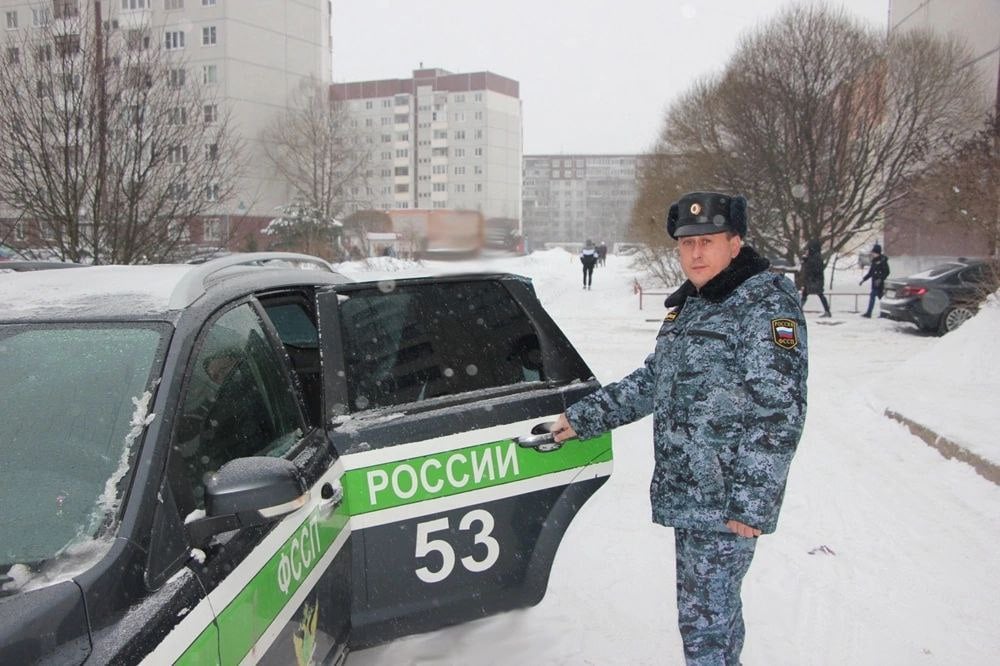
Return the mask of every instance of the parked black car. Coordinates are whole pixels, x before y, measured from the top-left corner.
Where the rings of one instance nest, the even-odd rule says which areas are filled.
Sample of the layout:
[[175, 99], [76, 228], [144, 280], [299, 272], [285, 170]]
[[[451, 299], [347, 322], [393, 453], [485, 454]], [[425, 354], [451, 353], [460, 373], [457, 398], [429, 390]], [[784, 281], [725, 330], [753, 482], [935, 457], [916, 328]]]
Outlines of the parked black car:
[[997, 289], [1000, 279], [994, 266], [985, 261], [971, 260], [959, 260], [938, 265], [928, 270], [897, 280], [890, 279], [886, 281], [886, 295], [881, 302], [881, 316], [897, 321], [915, 323], [920, 329], [941, 335], [956, 329], [975, 314], [985, 297]]
[[238, 664], [341, 663], [347, 650], [540, 602], [560, 539], [574, 515], [611, 473], [611, 435], [556, 448], [527, 436], [598, 385], [587, 366], [542, 307], [526, 278], [496, 273], [353, 283], [318, 258], [262, 253], [222, 257], [199, 265], [87, 267], [4, 275], [0, 285], [0, 664]]

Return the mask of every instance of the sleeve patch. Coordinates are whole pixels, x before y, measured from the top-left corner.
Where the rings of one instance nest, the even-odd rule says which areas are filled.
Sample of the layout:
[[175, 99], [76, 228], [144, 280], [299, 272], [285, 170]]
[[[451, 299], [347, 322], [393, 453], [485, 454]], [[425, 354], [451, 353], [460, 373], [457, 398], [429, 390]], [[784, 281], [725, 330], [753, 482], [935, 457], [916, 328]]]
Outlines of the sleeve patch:
[[798, 327], [796, 321], [789, 319], [771, 319], [772, 339], [778, 346], [787, 349], [794, 349], [798, 344]]
[[668, 322], [672, 322], [677, 318], [678, 314], [678, 310], [675, 308], [668, 312], [665, 317], [664, 321]]

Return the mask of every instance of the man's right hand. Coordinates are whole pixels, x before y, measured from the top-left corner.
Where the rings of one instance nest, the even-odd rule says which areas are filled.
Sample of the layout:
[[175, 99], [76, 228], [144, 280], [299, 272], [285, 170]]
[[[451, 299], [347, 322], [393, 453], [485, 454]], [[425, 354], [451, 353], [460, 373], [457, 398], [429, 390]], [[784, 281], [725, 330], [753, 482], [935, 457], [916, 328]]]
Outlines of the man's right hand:
[[569, 439], [577, 437], [577, 434], [568, 421], [565, 414], [560, 415], [551, 429], [551, 433], [552, 433], [556, 442], [562, 442]]

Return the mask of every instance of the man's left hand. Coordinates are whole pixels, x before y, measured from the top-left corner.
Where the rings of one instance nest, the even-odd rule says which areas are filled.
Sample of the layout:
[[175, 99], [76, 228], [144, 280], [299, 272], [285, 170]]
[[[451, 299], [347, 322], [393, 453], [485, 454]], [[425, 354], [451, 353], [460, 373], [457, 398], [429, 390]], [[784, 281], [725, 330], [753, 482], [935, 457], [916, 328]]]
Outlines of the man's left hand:
[[761, 536], [761, 530], [750, 526], [735, 520], [728, 520], [726, 524], [728, 529], [739, 536], [749, 538]]

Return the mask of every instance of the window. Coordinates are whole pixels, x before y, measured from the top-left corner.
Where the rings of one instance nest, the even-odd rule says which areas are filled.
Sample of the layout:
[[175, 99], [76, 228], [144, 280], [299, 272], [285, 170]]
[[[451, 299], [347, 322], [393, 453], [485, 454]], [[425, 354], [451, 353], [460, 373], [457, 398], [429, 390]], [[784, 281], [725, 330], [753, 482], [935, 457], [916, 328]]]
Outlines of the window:
[[408, 156], [408, 149], [399, 149], [394, 152], [396, 153], [395, 154], [396, 158], [407, 158]]
[[409, 99], [408, 95], [398, 95], [394, 97], [394, 101], [397, 106], [408, 105]]
[[207, 104], [203, 106], [204, 123], [209, 124], [217, 122], [218, 118], [218, 112], [217, 105], [213, 104]]
[[478, 139], [482, 139], [483, 137], [483, 130], [479, 129], [475, 130], [475, 138]]
[[463, 140], [467, 137], [464, 130], [459, 130], [454, 132], [454, 138], [457, 140]]
[[398, 193], [406, 193], [410, 190], [408, 184], [398, 184], [396, 185], [395, 186], [395, 192]]
[[455, 151], [454, 155], [459, 158], [465, 156], [465, 149], [463, 148], [456, 148]]
[[482, 93], [476, 93], [474, 96], [474, 101], [477, 102], [481, 102], [483, 101], [483, 97]]
[[18, 26], [18, 15], [16, 11], [7, 11], [5, 17], [6, 15], [6, 25], [7, 29], [16, 29]]
[[150, 0], [121, 0], [121, 10], [129, 10], [148, 9], [150, 6]]
[[211, 46], [217, 44], [217, 35], [216, 26], [206, 26], [202, 28], [202, 46]]
[[182, 107], [173, 107], [169, 109], [167, 114], [168, 124], [173, 125], [185, 125], [187, 120], [186, 108]]
[[182, 31], [167, 31], [165, 34], [165, 46], [166, 50], [170, 50], [183, 49], [185, 45], [185, 33]]
[[20, 62], [20, 52], [19, 48], [15, 47], [8, 47], [6, 51], [6, 59], [8, 63], [13, 64]]
[[381, 141], [384, 143], [388, 143], [392, 142], [392, 135], [390, 134], [382, 134], [381, 137]]
[[466, 167], [464, 166], [458, 166], [454, 167], [454, 174], [457, 175], [464, 175], [466, 172]]
[[164, 0], [164, 10], [176, 10], [183, 9], [184, 5], [184, 0]]
[[[376, 288], [357, 291], [341, 307], [341, 323], [346, 359], [350, 409], [354, 411], [414, 402], [471, 391], [509, 386], [544, 379], [539, 341], [529, 320], [500, 283], [492, 281], [400, 286], [386, 294]], [[489, 355], [483, 355], [483, 349], [493, 350]]]
[[208, 161], [214, 161], [218, 159], [218, 144], [213, 143], [205, 146], [205, 159]]
[[41, 62], [49, 62], [52, 58], [52, 49], [50, 45], [44, 44], [36, 48], [35, 55], [36, 61]]
[[73, 18], [79, 16], [79, 11], [78, 0], [53, 0], [53, 14], [56, 19], [64, 19]]
[[168, 83], [171, 88], [179, 88], [185, 86], [186, 76], [186, 70], [182, 68], [169, 69], [168, 76]]
[[[184, 200], [188, 198], [189, 192], [189, 186], [184, 182], [176, 182], [174, 183], [170, 183], [167, 188], [167, 197], [176, 200]], [[183, 233], [187, 233], [186, 228]]]
[[409, 120], [408, 114], [394, 114], [394, 122], [397, 124], [408, 124]]
[[251, 305], [243, 304], [226, 312], [213, 323], [199, 342], [181, 404], [173, 449], [180, 454], [198, 506], [203, 508], [203, 487], [206, 476], [216, 471], [225, 463], [236, 458], [255, 456], [282, 457], [294, 448], [301, 437], [301, 419], [294, 387], [284, 370], [281, 358], [269, 339]]
[[222, 220], [218, 218], [208, 218], [204, 220], [203, 227], [203, 241], [222, 241]]
[[432, 148], [432, 156], [448, 156], [448, 149], [445, 147], [438, 147], [436, 148]]
[[365, 102], [365, 108], [370, 111], [373, 107], [373, 103], [370, 99]]
[[218, 82], [218, 67], [214, 64], [202, 65], [202, 79], [204, 84], [214, 84]]
[[33, 21], [33, 26], [38, 27], [47, 26], [51, 20], [51, 13], [49, 7], [45, 6], [46, 7], [37, 7], [32, 9]]
[[434, 165], [432, 168], [432, 174], [447, 174], [447, 165]]
[[217, 202], [219, 199], [220, 188], [219, 184], [215, 183], [209, 183], [205, 188], [205, 197], [206, 201], [211, 202]]
[[217, 4], [216, 0], [201, 0], [201, 4], [206, 7], [210, 6], [214, 6]]
[[397, 166], [394, 170], [394, 176], [408, 176], [408, 167], [404, 166]]
[[144, 30], [128, 30], [125, 34], [126, 49], [133, 52], [147, 50], [150, 45], [150, 38], [148, 33]]
[[169, 148], [167, 154], [167, 163], [172, 164], [177, 164], [186, 163], [188, 160], [188, 150], [187, 146], [181, 145], [174, 145]]
[[446, 190], [446, 183], [433, 183], [433, 191], [436, 192], [445, 192]]

